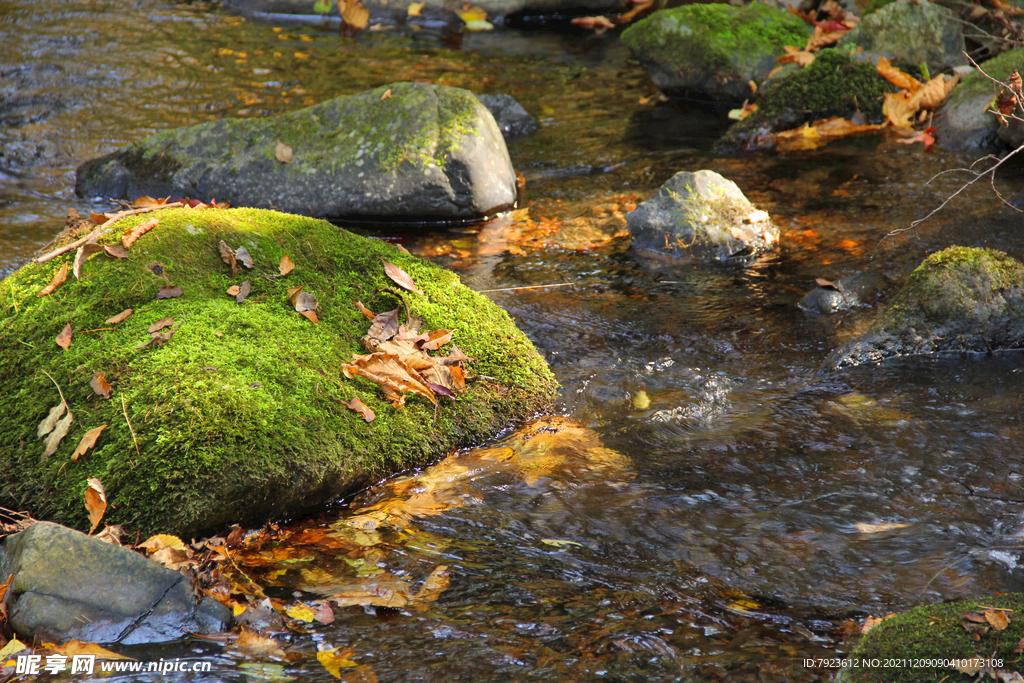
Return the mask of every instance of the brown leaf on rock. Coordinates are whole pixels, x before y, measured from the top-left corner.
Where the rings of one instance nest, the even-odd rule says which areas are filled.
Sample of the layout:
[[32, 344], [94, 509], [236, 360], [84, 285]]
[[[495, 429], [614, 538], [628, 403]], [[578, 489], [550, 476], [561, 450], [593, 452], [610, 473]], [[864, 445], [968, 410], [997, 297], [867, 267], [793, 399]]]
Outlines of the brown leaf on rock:
[[279, 163], [288, 163], [292, 160], [293, 154], [293, 149], [289, 146], [279, 141], [278, 141], [275, 147], [275, 157]]
[[376, 315], [364, 305], [360, 301], [356, 301], [352, 303], [362, 314], [372, 321], [375, 319]]
[[96, 478], [89, 478], [87, 481], [88, 487], [85, 493], [85, 504], [91, 525], [89, 533], [91, 535], [103, 518], [107, 504], [104, 487], [100, 479]]
[[103, 397], [109, 399], [111, 395], [111, 387], [105, 378], [105, 372], [101, 371], [96, 371], [90, 383], [90, 384], [95, 394]]
[[77, 461], [80, 455], [84, 455], [87, 451], [95, 445], [100, 435], [107, 425], [105, 424], [88, 431], [83, 437], [71, 457], [71, 461]]
[[54, 291], [66, 281], [69, 270], [68, 264], [64, 263], [53, 276], [50, 283], [37, 293], [37, 297], [46, 296]]
[[371, 422], [376, 418], [375, 413], [358, 398], [354, 396], [348, 403], [342, 402], [343, 405], [360, 414], [366, 422]]
[[76, 279], [80, 278], [81, 267], [89, 256], [104, 250], [102, 246], [95, 243], [85, 243], [77, 250], [73, 265], [73, 273]]
[[183, 294], [183, 289], [179, 286], [175, 285], [173, 286], [162, 286], [159, 290], [156, 298], [159, 300], [181, 297]]
[[222, 261], [231, 267], [233, 277], [237, 275], [238, 269], [237, 261], [235, 251], [228, 246], [225, 241], [221, 240], [218, 244], [218, 248]]
[[99, 214], [91, 212], [90, 215], [90, 220], [97, 226], [101, 226], [105, 223], [110, 220], [110, 217], [104, 214]]
[[55, 340], [58, 345], [67, 351], [71, 343], [73, 334], [71, 325], [69, 322], [62, 331], [58, 335]]
[[905, 73], [897, 67], [892, 66], [885, 56], [880, 56], [877, 68], [880, 75], [892, 84], [897, 87], [908, 91], [912, 94], [916, 92], [922, 87], [921, 83], [911, 76]]
[[342, 364], [343, 374], [347, 377], [361, 376], [377, 384], [382, 390], [385, 396], [396, 408], [405, 404], [405, 397], [400, 393], [413, 393], [422, 395], [436, 405], [436, 396], [417, 371], [402, 362], [398, 355], [378, 353], [355, 357], [354, 362]]
[[173, 326], [175, 320], [171, 317], [165, 317], [153, 323], [148, 327], [147, 331], [151, 334], [155, 333], [163, 329]]
[[61, 403], [51, 408], [47, 416], [39, 425], [37, 429], [37, 438], [41, 439], [48, 434], [52, 432], [56, 425], [67, 409], [67, 405], [62, 399]]
[[57, 423], [47, 437], [45, 443], [45, 449], [41, 457], [41, 461], [43, 461], [55, 452], [59, 446], [61, 441], [68, 432], [73, 421], [73, 413], [68, 411], [66, 415]]
[[382, 259], [387, 276], [394, 282], [400, 286], [421, 296], [425, 296], [424, 292], [419, 289], [409, 275], [400, 267], [387, 261]]
[[394, 310], [376, 315], [373, 319], [371, 326], [367, 334], [362, 339], [363, 346], [371, 351], [377, 347], [382, 343], [391, 339], [398, 333], [400, 325], [398, 318], [399, 308]]
[[122, 259], [127, 258], [128, 255], [126, 250], [122, 247], [114, 245], [101, 245], [107, 256], [114, 258]]
[[929, 81], [914, 94], [908, 104], [915, 112], [922, 109], [929, 110], [934, 110], [945, 100], [948, 95], [959, 82], [960, 77], [958, 73], [947, 80], [946, 75], [940, 74]]
[[119, 324], [133, 314], [134, 310], [129, 308], [116, 315], [109, 318], [105, 321], [105, 324]]
[[292, 271], [295, 267], [294, 263], [288, 254], [284, 254], [281, 259], [279, 266], [279, 271], [281, 276], [285, 276]]
[[245, 280], [242, 284], [235, 296], [236, 300], [236, 303], [240, 304], [245, 301], [251, 291], [251, 285], [249, 280]]
[[126, 231], [122, 234], [121, 241], [124, 248], [128, 249], [144, 234], [158, 225], [159, 222], [157, 218], [150, 218], [137, 226]]
[[911, 97], [906, 91], [897, 93], [886, 93], [883, 108], [883, 112], [890, 124], [898, 128], [912, 128], [912, 118], [917, 111], [910, 105]]

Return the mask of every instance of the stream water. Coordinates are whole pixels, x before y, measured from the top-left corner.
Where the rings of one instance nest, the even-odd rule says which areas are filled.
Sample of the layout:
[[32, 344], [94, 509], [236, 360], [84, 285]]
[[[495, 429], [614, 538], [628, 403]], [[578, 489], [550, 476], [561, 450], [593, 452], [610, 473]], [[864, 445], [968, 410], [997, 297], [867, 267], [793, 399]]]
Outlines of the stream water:
[[[842, 141], [812, 152], [721, 157], [711, 149], [728, 120], [694, 102], [640, 103], [650, 93], [644, 73], [612, 35], [512, 31], [467, 35], [454, 47], [449, 30], [364, 32], [352, 40], [327, 29], [245, 21], [207, 5], [103, 0], [6, 1], [0, 7], [0, 276], [23, 263], [63, 226], [65, 211], [110, 208], [73, 196], [75, 166], [156, 131], [222, 117], [269, 115], [396, 80], [426, 81], [513, 95], [541, 122], [540, 132], [509, 145], [515, 166], [528, 180], [523, 210], [475, 228], [375, 233], [453, 270], [508, 311], [549, 361], [563, 387], [555, 416], [489, 448], [468, 452], [273, 533], [260, 551], [294, 562], [257, 575], [278, 600], [317, 600], [324, 585], [344, 583], [357, 571], [337, 551], [354, 513], [389, 501], [412, 505], [409, 490], [429, 494], [430, 505], [375, 541], [366, 560], [389, 575], [418, 584], [439, 564], [447, 566], [451, 585], [423, 609], [336, 608], [336, 620], [279, 636], [288, 658], [267, 661], [199, 640], [125, 651], [140, 660], [183, 657], [213, 662], [210, 675], [112, 676], [106, 680], [331, 681], [314, 652], [344, 647], [358, 666], [341, 669], [343, 680], [423, 681], [830, 681], [831, 671], [804, 667], [803, 659], [848, 653], [861, 619], [931, 602], [1020, 589], [1024, 498], [1024, 354], [911, 359], [840, 373], [818, 373], [826, 354], [870, 320], [870, 309], [811, 320], [796, 305], [815, 280], [877, 270], [898, 282], [928, 253], [951, 244], [991, 246], [1024, 258], [1024, 222], [980, 182], [919, 229], [891, 238], [960, 187], [960, 175], [934, 175], [972, 160], [878, 136]], [[715, 169], [733, 180], [782, 227], [781, 250], [747, 265], [663, 262], [632, 252], [620, 216], [678, 170]], [[1005, 195], [1019, 190], [1024, 174], [1009, 168], [994, 184]], [[496, 466], [501, 449], [517, 450], [519, 466]], [[651, 405], [633, 403], [643, 382]]]

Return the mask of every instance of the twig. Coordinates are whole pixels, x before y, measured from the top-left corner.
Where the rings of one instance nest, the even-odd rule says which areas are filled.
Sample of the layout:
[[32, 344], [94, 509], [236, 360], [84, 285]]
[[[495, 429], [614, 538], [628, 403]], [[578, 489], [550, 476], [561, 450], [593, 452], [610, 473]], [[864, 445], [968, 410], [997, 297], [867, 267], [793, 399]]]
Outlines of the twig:
[[63, 403], [67, 406], [68, 405], [64, 396], [63, 395], [62, 391], [59, 386], [51, 375], [44, 369], [41, 371], [48, 376], [47, 377], [51, 379], [58, 391], [61, 397]]
[[519, 290], [543, 288], [547, 288], [567, 286], [571, 286], [578, 283], [558, 283], [560, 284], [537, 285], [506, 288], [483, 290], [475, 290], [479, 293], [504, 292]]
[[89, 233], [73, 243], [66, 245], [34, 259], [34, 263], [43, 263], [69, 251], [76, 249], [86, 243], [96, 239], [113, 225], [117, 221], [124, 217], [170, 208], [176, 208], [184, 206], [184, 202], [179, 201], [157, 206], [145, 207], [119, 212]]
[[139, 457], [141, 460], [141, 454], [135, 433], [133, 429], [129, 419], [127, 415], [124, 397], [123, 392], [120, 396], [122, 404], [122, 410], [134, 442]]

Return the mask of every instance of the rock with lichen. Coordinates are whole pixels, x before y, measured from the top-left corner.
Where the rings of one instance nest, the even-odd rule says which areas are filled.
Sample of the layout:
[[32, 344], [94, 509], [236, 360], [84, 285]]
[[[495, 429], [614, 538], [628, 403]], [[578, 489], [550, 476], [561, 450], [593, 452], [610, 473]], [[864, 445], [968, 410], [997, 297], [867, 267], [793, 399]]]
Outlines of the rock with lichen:
[[1003, 53], [981, 64], [982, 73], [976, 70], [968, 73], [944, 102], [934, 118], [933, 124], [938, 144], [951, 150], [974, 153], [1002, 151], [1024, 143], [1024, 125], [1008, 116], [1005, 124], [990, 110], [1002, 87], [988, 78], [1004, 81], [1015, 71], [1024, 72], [1024, 47]]
[[757, 210], [735, 183], [712, 171], [702, 170], [695, 173], [681, 171], [668, 180], [650, 200], [642, 203], [626, 216], [634, 247], [677, 256], [724, 260], [755, 255], [771, 248], [778, 243], [779, 232], [765, 212]]
[[[174, 208], [119, 219], [99, 239], [100, 244], [117, 243], [124, 232], [152, 217], [159, 222], [128, 248], [125, 260], [97, 253], [53, 292], [39, 297], [56, 272], [73, 264], [74, 250], [46, 262], [26, 265], [0, 282], [0, 438], [0, 505], [81, 529], [90, 528], [83, 499], [89, 477], [102, 480], [109, 504], [104, 521], [134, 533], [166, 532], [186, 538], [230, 523], [257, 523], [319, 507], [393, 474], [440, 457], [456, 447], [478, 443], [516, 420], [542, 409], [552, 400], [557, 386], [542, 357], [504, 311], [460, 283], [458, 276], [382, 241], [353, 235], [326, 221], [264, 210]], [[431, 356], [449, 355], [455, 345], [473, 361], [445, 360], [446, 366], [462, 363], [464, 387], [431, 391], [393, 366], [395, 381], [420, 388], [396, 408], [380, 384], [362, 376], [345, 377], [343, 365], [367, 353], [361, 340], [372, 325], [355, 301], [377, 314], [393, 311], [409, 333], [449, 330], [453, 337]], [[49, 456], [39, 426], [63, 397], [72, 420]], [[385, 271], [384, 260], [403, 269], [418, 291], [401, 288]], [[253, 269], [224, 262], [222, 252], [246, 247]], [[299, 286], [316, 320], [302, 316], [290, 300]], [[105, 425], [93, 447], [75, 453], [85, 433]], [[375, 413], [371, 422], [349, 405], [357, 398]], [[180, 287], [180, 297], [157, 299], [161, 288]], [[240, 304], [232, 288], [246, 282], [251, 290]], [[63, 349], [54, 339], [70, 324], [70, 343]], [[279, 267], [286, 254], [295, 268], [282, 277]], [[104, 373], [108, 393], [97, 390], [96, 373]], [[127, 308], [135, 312], [116, 322]]]
[[965, 247], [950, 247], [928, 257], [909, 277], [905, 285], [867, 332], [834, 351], [826, 361], [826, 367], [834, 369], [881, 361], [894, 356], [943, 352], [983, 352], [1024, 346], [1024, 265], [1000, 251]]
[[726, 4], [693, 4], [657, 12], [627, 29], [621, 37], [658, 87], [669, 93], [686, 94], [718, 101], [737, 102], [753, 96], [751, 82], [759, 86], [765, 79], [786, 45], [803, 45], [811, 33], [806, 22], [790, 13], [757, 3], [741, 8]]
[[459, 88], [413, 83], [396, 83], [355, 95], [337, 98], [293, 112], [266, 118], [220, 120], [160, 133], [78, 167], [76, 189], [79, 195], [130, 199], [144, 195], [226, 201], [235, 206], [266, 208], [319, 217], [380, 220], [452, 221], [482, 218], [513, 205], [517, 194], [515, 174], [502, 136], [492, 116], [473, 94]]

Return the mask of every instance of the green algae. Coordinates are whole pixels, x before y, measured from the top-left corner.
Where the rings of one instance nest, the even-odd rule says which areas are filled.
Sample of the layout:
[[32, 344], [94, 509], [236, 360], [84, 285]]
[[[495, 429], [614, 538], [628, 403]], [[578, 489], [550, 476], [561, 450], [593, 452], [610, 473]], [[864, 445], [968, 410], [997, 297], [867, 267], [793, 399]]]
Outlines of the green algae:
[[[263, 520], [320, 505], [403, 469], [423, 464], [455, 447], [481, 441], [512, 421], [541, 409], [553, 398], [556, 385], [541, 356], [501, 309], [460, 284], [456, 276], [382, 242], [354, 236], [324, 221], [253, 209], [225, 210], [170, 209], [157, 212], [160, 224], [131, 247], [127, 261], [95, 256], [85, 264], [80, 281], [73, 278], [47, 297], [35, 297], [72, 253], [43, 264], [29, 264], [0, 283], [0, 376], [6, 389], [0, 425], [0, 504], [80, 528], [87, 528], [82, 496], [89, 476], [102, 479], [111, 505], [106, 520], [143, 533], [163, 531], [188, 535], [225, 523]], [[356, 299], [378, 312], [407, 306], [430, 329], [453, 329], [455, 343], [474, 359], [471, 371], [494, 379], [470, 382], [466, 394], [454, 400], [442, 398], [436, 415], [428, 400], [412, 397], [403, 409], [392, 408], [368, 379], [343, 379], [339, 367], [356, 353], [370, 323], [351, 305]], [[59, 384], [75, 417], [70, 432], [55, 454], [44, 462], [35, 428], [60, 397], [44, 370]], [[216, 250], [221, 239], [233, 247], [246, 246], [258, 266], [233, 278]], [[287, 289], [300, 285], [319, 299], [319, 326], [298, 315], [288, 302]], [[150, 337], [146, 327], [165, 316], [175, 318], [174, 336], [164, 347], [139, 349]], [[383, 274], [382, 257], [404, 268], [427, 296], [401, 290]], [[95, 448], [72, 463], [70, 456], [85, 430], [107, 424]], [[370, 424], [336, 401], [357, 397], [377, 412]], [[113, 387], [112, 400], [95, 396], [88, 383], [101, 370]], [[241, 306], [224, 291], [246, 278], [253, 284], [250, 296]], [[184, 289], [181, 298], [156, 301], [158, 288], [172, 283]], [[66, 352], [53, 339], [69, 321], [76, 334]], [[275, 277], [280, 257], [288, 253], [297, 266], [286, 278]], [[120, 220], [108, 243], [147, 216]], [[128, 307], [136, 312], [119, 326], [104, 322]]]

